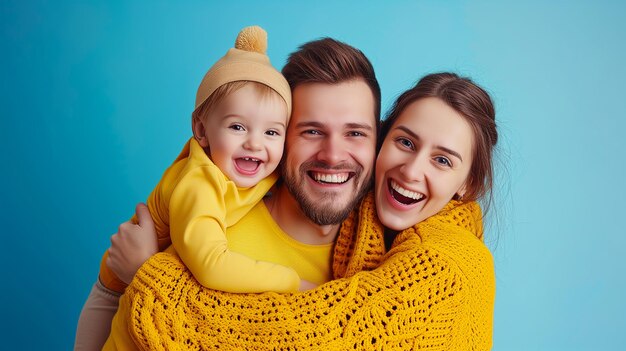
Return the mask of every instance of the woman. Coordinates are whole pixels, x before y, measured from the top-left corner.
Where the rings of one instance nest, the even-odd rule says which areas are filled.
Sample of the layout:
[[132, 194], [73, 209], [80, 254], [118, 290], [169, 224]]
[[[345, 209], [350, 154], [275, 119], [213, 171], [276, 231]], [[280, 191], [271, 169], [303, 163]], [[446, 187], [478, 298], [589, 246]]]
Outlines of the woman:
[[375, 189], [343, 225], [335, 249], [333, 268], [336, 279], [308, 292], [283, 295], [273, 293], [256, 295], [230, 294], [204, 289], [197, 283], [177, 257], [166, 253], [155, 255], [140, 269], [120, 302], [120, 311], [126, 318], [132, 339], [142, 349], [198, 348], [253, 349], [403, 349], [416, 348], [450, 350], [490, 349], [491, 341], [495, 280], [491, 255], [482, 241], [482, 215], [476, 201], [489, 193], [492, 181], [492, 152], [497, 140], [494, 109], [488, 94], [469, 80], [448, 73], [425, 76], [417, 85], [400, 96], [381, 129], [381, 146], [376, 165]]

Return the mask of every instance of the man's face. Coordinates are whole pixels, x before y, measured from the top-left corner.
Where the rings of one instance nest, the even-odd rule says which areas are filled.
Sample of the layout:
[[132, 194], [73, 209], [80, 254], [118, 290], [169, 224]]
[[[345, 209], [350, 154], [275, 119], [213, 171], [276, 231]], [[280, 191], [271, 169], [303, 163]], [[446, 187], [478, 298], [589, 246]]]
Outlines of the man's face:
[[288, 128], [283, 167], [284, 183], [303, 211], [312, 221], [319, 225], [338, 224], [343, 221], [369, 188], [371, 181], [375, 156], [377, 121], [374, 110], [374, 97], [368, 85], [363, 80], [354, 80], [336, 84], [309, 83], [298, 86], [293, 92], [293, 113]]

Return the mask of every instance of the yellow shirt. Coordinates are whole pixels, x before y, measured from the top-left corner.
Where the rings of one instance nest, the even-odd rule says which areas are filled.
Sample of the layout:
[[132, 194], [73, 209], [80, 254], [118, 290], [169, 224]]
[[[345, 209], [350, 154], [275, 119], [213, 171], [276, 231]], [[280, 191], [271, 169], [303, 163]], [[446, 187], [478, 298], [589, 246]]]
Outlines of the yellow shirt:
[[[281, 230], [272, 218], [265, 204], [261, 200], [251, 211], [232, 227], [227, 228], [226, 234], [229, 248], [253, 258], [293, 267], [299, 276], [306, 280], [319, 284], [323, 283], [331, 279], [332, 275], [331, 267], [333, 244], [319, 245], [311, 245], [303, 244], [293, 239]], [[130, 337], [128, 329], [128, 322], [125, 317], [129, 312], [126, 305], [120, 304], [118, 313], [114, 316], [111, 328], [111, 333], [105, 345], [103, 350], [135, 350], [136, 346]]]
[[292, 238], [278, 227], [262, 200], [244, 217], [234, 226], [227, 229], [228, 246], [232, 250], [258, 260], [272, 262], [293, 268], [300, 278], [318, 284], [322, 284], [332, 279], [331, 265], [333, 243], [322, 245], [312, 245], [304, 244]]
[[[271, 175], [253, 187], [239, 188], [223, 174], [207, 155], [195, 139], [191, 138], [173, 164], [166, 171], [158, 184], [148, 198], [147, 204], [155, 224], [160, 250], [164, 250], [171, 243], [177, 253], [201, 285], [212, 289], [237, 293], [254, 293], [267, 291], [286, 292], [297, 291], [300, 283], [300, 278], [294, 269], [279, 264], [256, 260], [239, 253], [230, 251], [224, 234], [227, 228], [239, 221], [254, 205], [260, 201], [277, 179], [276, 173]], [[124, 286], [119, 287], [118, 280], [105, 265], [101, 265], [100, 277], [104, 285], [117, 291], [123, 291]]]

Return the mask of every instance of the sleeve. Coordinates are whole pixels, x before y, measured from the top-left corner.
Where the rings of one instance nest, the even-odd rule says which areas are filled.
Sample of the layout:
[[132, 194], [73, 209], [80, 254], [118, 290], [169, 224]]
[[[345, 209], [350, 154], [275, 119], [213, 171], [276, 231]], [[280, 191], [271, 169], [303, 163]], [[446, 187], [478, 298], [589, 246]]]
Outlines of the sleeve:
[[[488, 249], [471, 233], [457, 231], [458, 227], [444, 225], [435, 227], [424, 226], [409, 234], [389, 252], [380, 266], [371, 271], [361, 271], [348, 278], [331, 281], [311, 291], [293, 294], [234, 295], [206, 289], [200, 289], [175, 255], [159, 254], [144, 265], [127, 291], [126, 297], [135, 310], [126, 316], [131, 322], [130, 330], [134, 340], [145, 349], [167, 349], [168, 343], [187, 341], [189, 348], [210, 348], [217, 345], [228, 348], [261, 349], [271, 344], [275, 350], [300, 349], [406, 349], [433, 348], [451, 350], [490, 349], [495, 288], [493, 263]], [[432, 232], [427, 241], [421, 231]]]
[[[153, 190], [149, 196], [146, 202], [148, 208], [155, 226], [159, 251], [165, 250], [171, 243], [168, 222], [167, 206], [164, 203], [162, 194], [163, 188], [163, 180], [162, 179]], [[127, 285], [105, 264], [109, 254], [106, 250], [101, 260], [99, 275], [100, 282], [107, 288], [120, 293], [124, 292]], [[138, 224], [138, 219], [134, 213], [130, 220], [133, 223]], [[163, 178], [167, 176], [164, 174]]]
[[[152, 218], [154, 224], [157, 237], [158, 248], [161, 252], [171, 245], [169, 221], [169, 211], [166, 194], [167, 190], [164, 184], [167, 183], [167, 173], [165, 173], [160, 181], [147, 198], [146, 203]], [[134, 214], [130, 220], [133, 223], [138, 224], [138, 219], [136, 214]]]
[[170, 199], [170, 227], [172, 243], [176, 251], [198, 282], [207, 288], [236, 293], [255, 293], [268, 291], [285, 292], [297, 291], [300, 281], [298, 274], [291, 268], [268, 262], [258, 261], [244, 255], [230, 251], [227, 246], [227, 240], [225, 235], [226, 223], [226, 206], [221, 184], [212, 167], [200, 166], [189, 170], [177, 183]]

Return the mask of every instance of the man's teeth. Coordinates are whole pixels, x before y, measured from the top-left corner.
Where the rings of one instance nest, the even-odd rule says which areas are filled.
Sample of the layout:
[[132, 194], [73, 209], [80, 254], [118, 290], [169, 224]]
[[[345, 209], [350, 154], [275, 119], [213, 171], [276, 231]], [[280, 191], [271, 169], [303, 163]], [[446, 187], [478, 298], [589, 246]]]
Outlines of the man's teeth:
[[314, 175], [314, 179], [319, 182], [320, 181], [326, 183], [342, 183], [346, 182], [348, 178], [348, 174], [327, 174], [315, 173]]
[[391, 181], [391, 186], [395, 191], [404, 196], [415, 200], [419, 200], [424, 197], [424, 195], [420, 193], [412, 191], [402, 188], [399, 184], [392, 180]]

